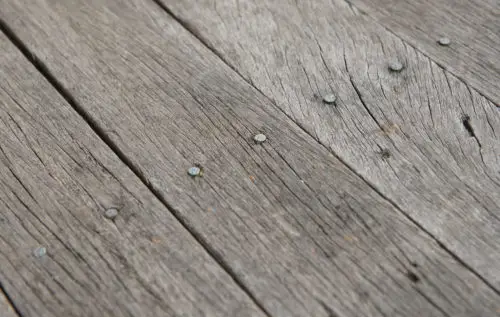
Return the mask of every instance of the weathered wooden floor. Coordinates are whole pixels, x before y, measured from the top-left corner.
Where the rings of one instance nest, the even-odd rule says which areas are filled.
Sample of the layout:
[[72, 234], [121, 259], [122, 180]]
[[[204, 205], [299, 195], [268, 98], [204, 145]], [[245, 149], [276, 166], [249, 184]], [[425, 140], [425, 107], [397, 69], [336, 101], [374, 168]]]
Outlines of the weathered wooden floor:
[[[500, 316], [500, 2], [496, 0], [278, 0], [0, 0], [0, 293], [0, 317], [141, 316], [371, 317], [376, 316]], [[187, 174], [190, 167], [200, 167], [202, 174], [194, 177]], [[260, 144], [253, 139], [259, 132], [268, 138]]]

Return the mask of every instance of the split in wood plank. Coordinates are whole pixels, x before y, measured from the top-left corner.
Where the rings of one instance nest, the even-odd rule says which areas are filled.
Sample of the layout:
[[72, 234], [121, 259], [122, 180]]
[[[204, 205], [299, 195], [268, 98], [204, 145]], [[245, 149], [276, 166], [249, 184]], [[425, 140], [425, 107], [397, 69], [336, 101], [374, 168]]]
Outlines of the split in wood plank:
[[[281, 112], [264, 96], [242, 79], [151, 1], [118, 1], [113, 4], [79, 0], [38, 2], [1, 0], [1, 17], [71, 95], [82, 109], [100, 126], [150, 185], [224, 265], [247, 291], [255, 297], [270, 316], [442, 316], [492, 315], [496, 311], [500, 296], [392, 205]], [[204, 177], [190, 178], [185, 171], [195, 163], [200, 163], [205, 169]], [[267, 136], [266, 143], [256, 144], [252, 139], [259, 131]]]
[[[340, 0], [294, 1], [238, 1], [220, 0], [184, 1], [162, 0], [164, 4], [182, 23], [267, 96], [271, 98], [282, 111], [333, 152], [462, 260], [500, 292], [500, 215], [500, 109], [451, 74], [345, 2]], [[322, 95], [335, 93], [337, 97], [335, 105], [324, 104]], [[390, 71], [389, 64], [397, 60], [405, 67], [399, 72]]]
[[[5, 36], [0, 34], [0, 189], [0, 279], [3, 288], [23, 317], [101, 316], [261, 316], [265, 315], [155, 197], [100, 139]], [[119, 212], [115, 219], [107, 219], [104, 212], [109, 208], [117, 208]], [[6, 317], [4, 305], [0, 303], [1, 316]], [[46, 253], [33, 251], [46, 249]]]

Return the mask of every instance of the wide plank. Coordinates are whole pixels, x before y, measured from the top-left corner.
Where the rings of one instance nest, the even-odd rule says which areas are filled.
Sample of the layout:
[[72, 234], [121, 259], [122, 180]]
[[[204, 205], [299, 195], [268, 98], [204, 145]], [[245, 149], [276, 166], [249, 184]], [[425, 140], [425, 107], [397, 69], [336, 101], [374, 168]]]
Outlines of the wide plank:
[[[23, 317], [104, 316], [261, 316], [265, 315], [167, 209], [97, 136], [85, 122], [4, 35], [0, 35], [0, 161], [0, 284]], [[106, 210], [116, 208], [118, 212], [116, 218], [106, 218]], [[7, 317], [6, 306], [0, 303], [0, 316]]]
[[[142, 0], [109, 2], [76, 0], [14, 1], [1, 0], [1, 17], [27, 48], [75, 101], [75, 105], [101, 129], [120, 152], [124, 154], [151, 189], [155, 191], [228, 271], [259, 303], [269, 316], [495, 316], [500, 295], [479, 278], [397, 208], [381, 196], [342, 162], [295, 124], [268, 99], [245, 81], [151, 1]], [[204, 169], [204, 177], [190, 178], [185, 171], [198, 162]], [[259, 131], [267, 136], [267, 142], [256, 145], [252, 138]]]
[[[443, 67], [460, 77], [490, 99], [500, 107], [500, 0], [469, 0], [465, 1], [431, 0], [351, 0], [351, 2], [392, 32], [404, 39], [439, 63]], [[448, 38], [451, 43], [447, 46], [442, 46], [437, 42], [444, 37]]]
[[[281, 110], [321, 143], [327, 147], [367, 181], [443, 244], [448, 249], [494, 286], [496, 290], [500, 290], [500, 238], [500, 109], [453, 75], [344, 1], [330, 0], [306, 1], [283, 0], [262, 2], [218, 0], [186, 1], [162, 0], [165, 7], [193, 33], [215, 51], [254, 86], [274, 101]], [[336, 105], [329, 105], [322, 101], [322, 97], [333, 92], [337, 97]], [[400, 72], [390, 71], [389, 66], [394, 60], [402, 62], [404, 69]]]

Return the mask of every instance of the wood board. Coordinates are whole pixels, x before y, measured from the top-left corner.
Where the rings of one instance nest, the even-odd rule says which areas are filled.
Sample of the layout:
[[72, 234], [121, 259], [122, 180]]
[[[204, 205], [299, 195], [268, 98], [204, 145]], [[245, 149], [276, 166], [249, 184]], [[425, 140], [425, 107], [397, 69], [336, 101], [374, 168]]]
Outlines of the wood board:
[[[99, 138], [85, 122], [4, 35], [0, 34], [0, 191], [0, 284], [11, 302], [23, 317], [94, 316], [266, 316], [162, 204]], [[116, 218], [106, 218], [106, 210], [112, 208], [119, 210]], [[10, 309], [0, 301], [0, 315], [4, 317]]]

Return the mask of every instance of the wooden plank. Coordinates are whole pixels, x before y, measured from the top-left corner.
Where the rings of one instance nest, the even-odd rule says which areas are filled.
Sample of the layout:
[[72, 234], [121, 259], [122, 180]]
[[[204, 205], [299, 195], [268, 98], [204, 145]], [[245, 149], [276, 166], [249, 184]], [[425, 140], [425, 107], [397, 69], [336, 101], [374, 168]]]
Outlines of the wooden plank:
[[[2, 17], [17, 35], [71, 94], [83, 111], [94, 120], [140, 172], [142, 176], [227, 268], [236, 280], [254, 296], [270, 316], [492, 316], [498, 308], [499, 295], [367, 184], [289, 119], [266, 98], [249, 85], [150, 1], [118, 1], [112, 2], [74, 0], [68, 1], [2, 1]], [[199, 162], [205, 169], [204, 177], [191, 178], [186, 175], [187, 168]], [[253, 143], [252, 136], [257, 132], [264, 132], [269, 140], [261, 145]], [[490, 263], [490, 271], [497, 268]]]
[[0, 316], [5, 317], [20, 317], [16, 312], [14, 308], [4, 292], [0, 290]]
[[[209, 255], [140, 181], [96, 135], [92, 130], [8, 40], [0, 33], [0, 178], [0, 279], [2, 286], [23, 316], [223, 316], [265, 316], [232, 279]], [[120, 213], [112, 220], [105, 217], [105, 210], [115, 207]], [[0, 316], [7, 316], [3, 305], [0, 305]], [[46, 255], [41, 255], [39, 247], [46, 247]]]
[[[500, 0], [476, 0], [462, 1], [440, 0], [431, 1], [425, 0], [352, 0], [351, 2], [357, 6], [384, 26], [413, 45], [439, 63], [445, 68], [463, 79], [500, 106]], [[446, 47], [440, 46], [437, 42], [442, 36], [450, 39], [450, 45]]]
[[[279, 108], [321, 143], [328, 147], [346, 163], [479, 274], [500, 290], [500, 273], [491, 264], [500, 262], [500, 186], [500, 109], [451, 74], [345, 2], [336, 0], [243, 2], [235, 1], [178, 1], [162, 0], [168, 9], [193, 32], [258, 89], [271, 98]], [[338, 97], [335, 107], [322, 102], [321, 96], [333, 91]], [[406, 68], [400, 73], [389, 71], [388, 64], [395, 59], [400, 60]]]

